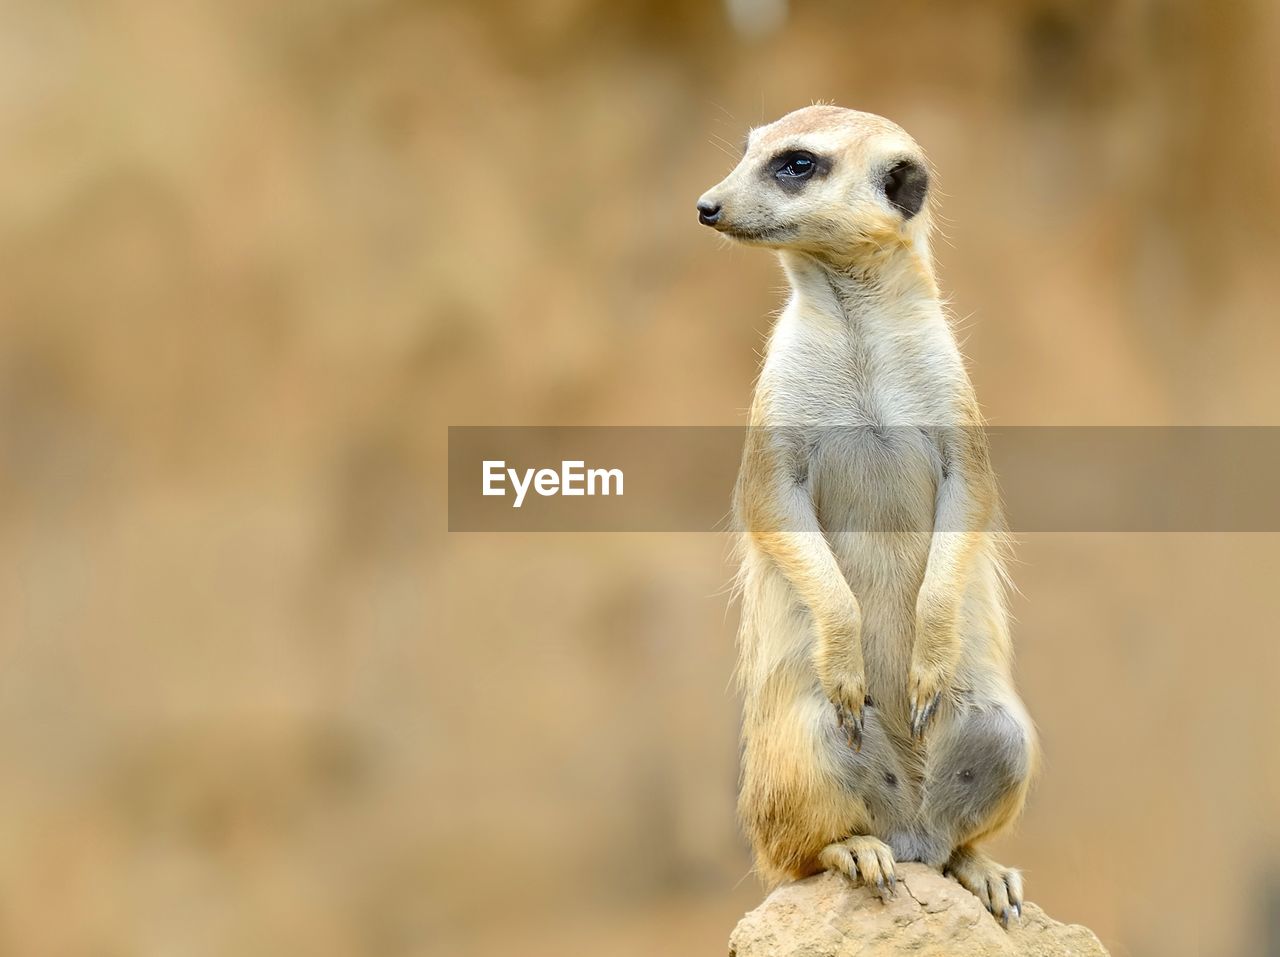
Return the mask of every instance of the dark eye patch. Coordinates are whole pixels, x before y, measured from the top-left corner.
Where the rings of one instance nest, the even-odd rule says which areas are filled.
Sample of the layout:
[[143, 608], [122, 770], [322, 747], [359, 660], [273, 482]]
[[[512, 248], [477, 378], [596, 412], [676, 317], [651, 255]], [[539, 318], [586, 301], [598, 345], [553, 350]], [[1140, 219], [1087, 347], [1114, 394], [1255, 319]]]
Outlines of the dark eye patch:
[[910, 219], [918, 213], [923, 205], [928, 186], [928, 172], [921, 164], [909, 159], [902, 159], [891, 166], [884, 174], [883, 187], [886, 196], [891, 205], [901, 213], [905, 219]]
[[814, 174], [816, 164], [812, 155], [806, 152], [798, 151], [784, 157], [782, 163], [775, 171], [775, 178], [807, 179]]
[[825, 174], [830, 168], [829, 161], [806, 150], [787, 150], [777, 154], [766, 164], [765, 173], [787, 191], [797, 191], [816, 174]]

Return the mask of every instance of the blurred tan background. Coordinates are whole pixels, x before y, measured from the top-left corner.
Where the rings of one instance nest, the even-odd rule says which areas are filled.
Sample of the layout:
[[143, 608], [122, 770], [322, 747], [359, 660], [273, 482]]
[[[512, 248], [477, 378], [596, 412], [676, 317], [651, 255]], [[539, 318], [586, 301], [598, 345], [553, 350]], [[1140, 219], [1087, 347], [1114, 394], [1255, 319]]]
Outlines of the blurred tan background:
[[[31, 955], [720, 955], [733, 921], [760, 898], [733, 817], [737, 754], [726, 540], [714, 535], [447, 535], [444, 525], [447, 424], [739, 424], [781, 278], [766, 252], [726, 248], [695, 223], [694, 199], [732, 165], [746, 128], [819, 98], [887, 114], [914, 133], [939, 168], [945, 238], [937, 249], [984, 407], [995, 424], [1265, 424], [1280, 420], [1280, 9], [1273, 3], [825, 0], [457, 2], [62, 3], [7, 0], [0, 10], [0, 953]], [[1024, 535], [1016, 571], [1020, 685], [1045, 739], [1047, 766], [1021, 828], [997, 847], [1054, 916], [1091, 925], [1118, 957], [1280, 955], [1280, 657], [1276, 535]]]

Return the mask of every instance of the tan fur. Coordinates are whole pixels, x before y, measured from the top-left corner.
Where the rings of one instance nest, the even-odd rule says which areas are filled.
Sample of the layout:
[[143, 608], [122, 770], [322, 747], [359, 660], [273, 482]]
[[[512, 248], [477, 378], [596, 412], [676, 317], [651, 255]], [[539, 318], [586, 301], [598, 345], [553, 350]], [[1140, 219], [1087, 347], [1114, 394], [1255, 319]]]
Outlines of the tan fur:
[[[999, 880], [1017, 913], [1021, 880], [971, 849], [972, 842], [1007, 825], [1020, 811], [1037, 760], [1033, 729], [1012, 684], [1001, 511], [976, 399], [938, 295], [929, 243], [931, 222], [927, 199], [919, 213], [907, 217], [886, 199], [883, 171], [901, 159], [928, 169], [918, 145], [890, 120], [864, 113], [821, 105], [798, 111], [751, 133], [743, 160], [701, 202], [722, 208], [716, 228], [735, 239], [777, 250], [793, 294], [773, 329], [754, 397], [736, 498], [742, 540], [739, 680], [744, 700], [741, 814], [763, 876], [771, 883], [832, 867], [892, 880], [893, 850], [962, 870], [964, 881]], [[822, 158], [824, 168], [800, 188], [780, 186], [770, 164], [794, 149]]]

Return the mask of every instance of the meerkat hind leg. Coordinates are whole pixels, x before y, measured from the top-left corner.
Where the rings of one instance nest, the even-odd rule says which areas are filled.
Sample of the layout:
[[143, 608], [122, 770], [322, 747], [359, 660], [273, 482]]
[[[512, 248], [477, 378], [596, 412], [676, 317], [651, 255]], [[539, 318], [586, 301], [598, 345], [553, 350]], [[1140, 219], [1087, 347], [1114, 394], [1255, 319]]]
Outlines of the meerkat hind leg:
[[860, 878], [866, 886], [884, 900], [895, 893], [897, 884], [894, 855], [890, 847], [879, 839], [866, 835], [856, 835], [830, 844], [819, 853], [819, 861], [825, 869], [843, 872], [852, 878]]
[[955, 850], [945, 866], [944, 873], [951, 877], [976, 896], [991, 913], [1007, 928], [1012, 917], [1020, 918], [1023, 904], [1023, 888], [1021, 875], [1017, 870], [1002, 866], [971, 845], [964, 845]]

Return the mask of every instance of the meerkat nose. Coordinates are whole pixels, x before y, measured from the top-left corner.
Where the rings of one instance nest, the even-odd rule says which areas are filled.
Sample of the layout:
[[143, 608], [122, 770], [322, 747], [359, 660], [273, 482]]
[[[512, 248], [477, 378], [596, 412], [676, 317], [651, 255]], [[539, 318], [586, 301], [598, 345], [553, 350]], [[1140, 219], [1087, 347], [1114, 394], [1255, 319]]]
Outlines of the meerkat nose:
[[699, 220], [703, 225], [714, 226], [719, 220], [721, 216], [722, 208], [720, 204], [715, 203], [705, 200], [700, 200], [697, 205]]

